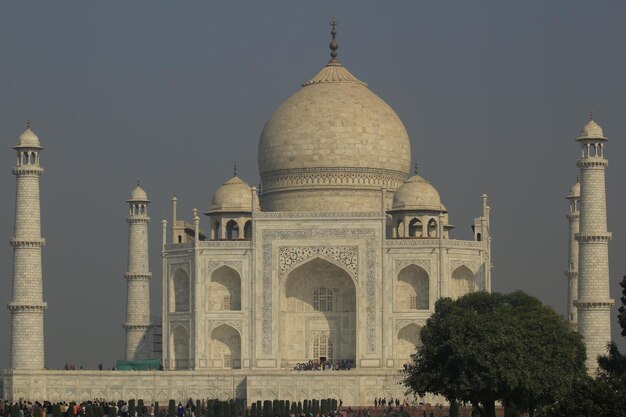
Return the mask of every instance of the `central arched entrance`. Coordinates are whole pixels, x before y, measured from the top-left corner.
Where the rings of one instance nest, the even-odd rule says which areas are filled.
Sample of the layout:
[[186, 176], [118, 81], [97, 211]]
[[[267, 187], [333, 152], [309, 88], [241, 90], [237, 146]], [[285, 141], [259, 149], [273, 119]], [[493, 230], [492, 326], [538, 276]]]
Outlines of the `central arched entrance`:
[[321, 258], [315, 258], [293, 269], [288, 275], [281, 289], [280, 334], [281, 364], [282, 368], [292, 368], [298, 364], [313, 361], [330, 361], [334, 363], [344, 361], [356, 362], [356, 290], [351, 276], [342, 268]]

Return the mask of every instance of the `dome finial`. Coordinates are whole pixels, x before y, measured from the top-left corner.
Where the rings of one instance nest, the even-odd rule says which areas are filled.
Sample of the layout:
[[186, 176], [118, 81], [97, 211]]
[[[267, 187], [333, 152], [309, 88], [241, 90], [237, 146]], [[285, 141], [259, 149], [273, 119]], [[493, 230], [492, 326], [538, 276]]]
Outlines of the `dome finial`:
[[337, 54], [338, 44], [335, 38], [337, 33], [336, 29], [337, 23], [335, 17], [333, 17], [330, 23], [331, 28], [332, 26], [331, 33], [332, 39], [329, 45], [330, 50], [331, 48], [331, 54], [330, 52], [331, 60], [328, 62], [337, 62]]
[[236, 177], [237, 177], [237, 163], [235, 159], [233, 167], [233, 176]]
[[137, 178], [136, 183], [139, 188], [140, 185], [140, 178]]
[[417, 160], [415, 160], [414, 165], [414, 175], [418, 175], [418, 164]]
[[589, 116], [590, 121], [593, 121], [594, 120], [594, 116], [593, 109], [590, 109]]
[[30, 129], [31, 125], [31, 121], [32, 120], [28, 119], [26, 124], [26, 128], [29, 129]]

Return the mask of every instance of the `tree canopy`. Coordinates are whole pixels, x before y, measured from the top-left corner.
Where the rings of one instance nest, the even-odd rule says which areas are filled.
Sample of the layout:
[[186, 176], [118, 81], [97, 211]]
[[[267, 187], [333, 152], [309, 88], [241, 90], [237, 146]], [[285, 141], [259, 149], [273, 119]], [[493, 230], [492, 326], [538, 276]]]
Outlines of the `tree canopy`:
[[[584, 417], [588, 416], [601, 417], [626, 417], [626, 355], [622, 354], [614, 342], [610, 342], [607, 346], [607, 355], [598, 357], [598, 372], [594, 379], [590, 376], [575, 382], [567, 393], [556, 401], [551, 406], [546, 407], [545, 414], [550, 417]], [[621, 305], [618, 311], [618, 321], [622, 330], [621, 334], [626, 337], [626, 275], [620, 283], [622, 290]]]
[[580, 336], [569, 328], [568, 323], [551, 308], [521, 291], [508, 294], [478, 292], [469, 294], [456, 300], [444, 298], [437, 301], [434, 314], [428, 320], [421, 333], [422, 343], [406, 369], [404, 383], [412, 391], [420, 395], [428, 392], [441, 395], [450, 401], [471, 403], [478, 413], [487, 417], [495, 416], [495, 401], [513, 404], [533, 415], [536, 408], [550, 403], [566, 394], [573, 383], [585, 376], [585, 349]]

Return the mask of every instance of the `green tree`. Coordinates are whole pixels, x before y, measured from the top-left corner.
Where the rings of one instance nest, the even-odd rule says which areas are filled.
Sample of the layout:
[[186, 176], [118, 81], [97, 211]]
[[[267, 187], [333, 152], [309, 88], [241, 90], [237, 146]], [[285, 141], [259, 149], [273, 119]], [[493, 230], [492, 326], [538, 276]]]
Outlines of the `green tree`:
[[128, 413], [130, 417], [135, 417], [136, 410], [135, 401], [134, 399], [130, 399], [128, 402]]
[[177, 413], [177, 409], [175, 400], [174, 399], [170, 399], [168, 405], [168, 417], [176, 417]]
[[585, 349], [580, 336], [570, 328], [565, 319], [533, 297], [518, 291], [510, 294], [478, 292], [469, 294], [456, 300], [445, 298], [437, 301], [434, 314], [429, 318], [421, 333], [422, 344], [405, 371], [404, 383], [412, 391], [421, 396], [428, 392], [444, 396], [447, 400], [471, 403], [478, 416], [495, 417], [495, 401], [513, 403], [533, 416], [536, 409], [552, 402], [568, 391], [570, 385], [584, 374]]
[[[91, 404], [87, 404], [85, 408], [85, 417], [95, 417], [94, 408]], [[35, 417], [37, 417], [36, 415]]]
[[[568, 393], [557, 400], [550, 407], [546, 407], [545, 414], [550, 417], [580, 417], [584, 416], [605, 417], [626, 417], [626, 355], [621, 354], [615, 342], [610, 342], [607, 346], [607, 355], [597, 357], [598, 371], [595, 378], [590, 377], [582, 378], [573, 385]], [[618, 311], [618, 321], [622, 329], [622, 335], [626, 336], [626, 277], [619, 283], [622, 288], [621, 306]]]
[[117, 417], [117, 409], [115, 405], [111, 404], [109, 408], [109, 410], [108, 417]]

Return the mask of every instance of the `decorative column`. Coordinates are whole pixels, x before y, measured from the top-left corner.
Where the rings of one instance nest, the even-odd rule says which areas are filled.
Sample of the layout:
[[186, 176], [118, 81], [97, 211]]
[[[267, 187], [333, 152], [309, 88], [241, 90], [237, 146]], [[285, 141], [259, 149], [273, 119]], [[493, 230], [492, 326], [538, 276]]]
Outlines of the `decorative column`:
[[127, 281], [126, 321], [123, 325], [126, 331], [126, 360], [142, 360], [151, 359], [151, 330], [152, 326], [150, 322], [150, 291], [149, 287], [151, 276], [149, 269], [148, 238], [148, 224], [150, 220], [147, 209], [149, 202], [146, 192], [138, 184], [127, 201], [130, 211], [127, 220], [129, 227], [128, 256], [128, 268], [124, 276]]
[[578, 178], [577, 181], [571, 188], [568, 196], [566, 197], [570, 203], [569, 211], [566, 216], [569, 222], [569, 238], [568, 265], [565, 274], [568, 280], [568, 284], [567, 319], [573, 329], [577, 329], [577, 311], [574, 304], [578, 297], [578, 267], [579, 247], [576, 239], [576, 235], [579, 231], [580, 184]]
[[609, 285], [609, 272], [608, 243], [612, 235], [607, 230], [606, 200], [605, 193], [605, 170], [608, 163], [604, 156], [604, 145], [607, 140], [603, 135], [602, 129], [591, 117], [577, 140], [582, 146], [581, 157], [576, 164], [580, 169], [580, 228], [577, 238], [579, 245], [579, 265], [578, 298], [576, 302], [578, 317], [578, 331], [583, 336], [587, 352], [586, 367], [591, 374], [597, 369], [597, 356], [606, 354], [606, 345], [611, 339], [611, 321], [610, 310], [614, 300], [610, 300]]
[[13, 250], [13, 274], [12, 299], [7, 306], [11, 313], [11, 369], [44, 369], [44, 330], [43, 315], [47, 305], [43, 300], [41, 251], [45, 241], [41, 236], [40, 217], [40, 203], [39, 180], [44, 171], [40, 164], [39, 154], [42, 149], [38, 138], [30, 128], [30, 122], [26, 130], [20, 135], [17, 145], [13, 147], [17, 153], [17, 162], [13, 172], [16, 177], [16, 198], [14, 236], [9, 240]]

